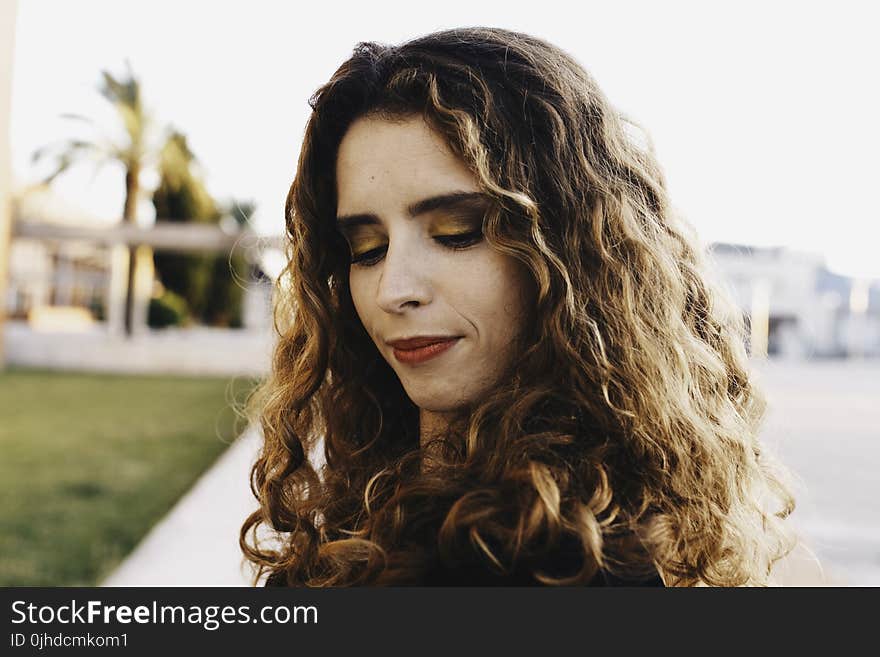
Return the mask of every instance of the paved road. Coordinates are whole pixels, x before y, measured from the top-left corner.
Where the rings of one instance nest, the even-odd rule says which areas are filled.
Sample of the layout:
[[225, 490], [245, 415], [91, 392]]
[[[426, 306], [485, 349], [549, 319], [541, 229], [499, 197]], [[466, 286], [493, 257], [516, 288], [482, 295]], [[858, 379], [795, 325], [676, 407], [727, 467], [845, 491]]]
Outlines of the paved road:
[[[876, 504], [880, 466], [880, 361], [830, 362], [769, 362], [758, 366], [758, 375], [769, 397], [770, 406], [764, 436], [766, 442], [801, 480], [796, 490], [799, 504], [791, 519], [819, 557], [829, 583], [880, 586], [880, 505]], [[250, 585], [251, 572], [243, 565], [238, 546], [238, 530], [244, 517], [257, 506], [248, 489], [247, 476], [258, 447], [258, 435], [249, 431], [237, 441], [104, 584], [111, 586], [191, 585]], [[800, 558], [787, 563], [781, 580], [788, 585], [820, 583], [815, 568]]]
[[259, 449], [259, 435], [250, 429], [237, 439], [216, 463], [151, 531], [112, 575], [103, 582], [102, 586], [250, 586], [253, 573], [246, 565], [238, 546], [239, 531], [244, 519], [258, 506], [248, 487], [249, 471]]
[[795, 490], [799, 506], [792, 517], [826, 566], [854, 585], [880, 586], [880, 505], [877, 501], [880, 490], [880, 361], [768, 362], [758, 369], [768, 397], [769, 409], [764, 436], [767, 443], [776, 449], [782, 460], [800, 478]]

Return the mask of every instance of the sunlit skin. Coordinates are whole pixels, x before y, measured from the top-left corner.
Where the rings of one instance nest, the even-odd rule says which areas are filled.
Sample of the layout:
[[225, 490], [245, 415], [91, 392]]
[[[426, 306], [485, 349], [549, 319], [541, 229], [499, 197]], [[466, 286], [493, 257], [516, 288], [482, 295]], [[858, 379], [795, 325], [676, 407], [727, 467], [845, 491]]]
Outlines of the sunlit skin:
[[[351, 249], [350, 290], [357, 314], [377, 348], [396, 373], [410, 399], [420, 408], [420, 433], [422, 445], [445, 425], [448, 412], [477, 402], [498, 379], [514, 355], [515, 343], [527, 318], [529, 277], [521, 263], [491, 247], [480, 232], [488, 201], [480, 192], [476, 177], [420, 116], [395, 121], [365, 116], [352, 125], [341, 142], [336, 165], [337, 195], [337, 225]], [[462, 336], [455, 344], [440, 355], [420, 363], [401, 363], [387, 341], [424, 335]]]

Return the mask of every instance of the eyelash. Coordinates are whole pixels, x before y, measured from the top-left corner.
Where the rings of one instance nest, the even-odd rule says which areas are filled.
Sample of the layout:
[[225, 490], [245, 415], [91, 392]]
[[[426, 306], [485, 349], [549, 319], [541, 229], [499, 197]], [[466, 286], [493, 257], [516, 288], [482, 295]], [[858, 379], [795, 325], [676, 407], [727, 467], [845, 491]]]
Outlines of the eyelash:
[[[439, 236], [432, 238], [442, 245], [453, 250], [462, 250], [479, 243], [484, 238], [481, 230], [471, 232], [454, 235]], [[365, 267], [373, 266], [378, 263], [387, 247], [383, 246], [368, 251], [352, 259], [350, 263]]]

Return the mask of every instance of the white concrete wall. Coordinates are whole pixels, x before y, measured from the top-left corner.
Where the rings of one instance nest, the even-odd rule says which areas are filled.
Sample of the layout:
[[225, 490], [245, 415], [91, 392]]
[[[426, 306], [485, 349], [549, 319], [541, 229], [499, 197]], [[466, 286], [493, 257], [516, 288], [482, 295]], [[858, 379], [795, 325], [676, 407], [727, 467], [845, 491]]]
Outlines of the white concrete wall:
[[271, 334], [267, 331], [255, 331], [205, 328], [149, 330], [129, 339], [109, 334], [103, 324], [96, 324], [94, 330], [77, 332], [42, 332], [34, 330], [24, 321], [6, 322], [4, 333], [8, 364], [13, 366], [106, 372], [233, 376], [261, 376], [268, 372], [272, 345]]
[[11, 162], [10, 129], [12, 80], [17, 6], [16, 0], [7, 0], [0, 3], [0, 370], [3, 366], [5, 349], [2, 337], [5, 315], [6, 285], [11, 235]]

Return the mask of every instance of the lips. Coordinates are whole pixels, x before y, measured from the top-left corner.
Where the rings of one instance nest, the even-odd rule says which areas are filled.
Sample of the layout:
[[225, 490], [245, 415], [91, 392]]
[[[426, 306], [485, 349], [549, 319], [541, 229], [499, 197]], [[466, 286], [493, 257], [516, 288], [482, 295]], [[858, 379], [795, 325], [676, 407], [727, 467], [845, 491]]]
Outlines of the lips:
[[417, 364], [439, 356], [454, 346], [461, 336], [424, 336], [403, 340], [396, 340], [387, 343], [394, 348], [394, 354], [398, 361], [407, 364]]
[[458, 339], [461, 336], [421, 336], [419, 337], [390, 341], [386, 343], [396, 349], [405, 350], [413, 350], [425, 347], [434, 344]]

